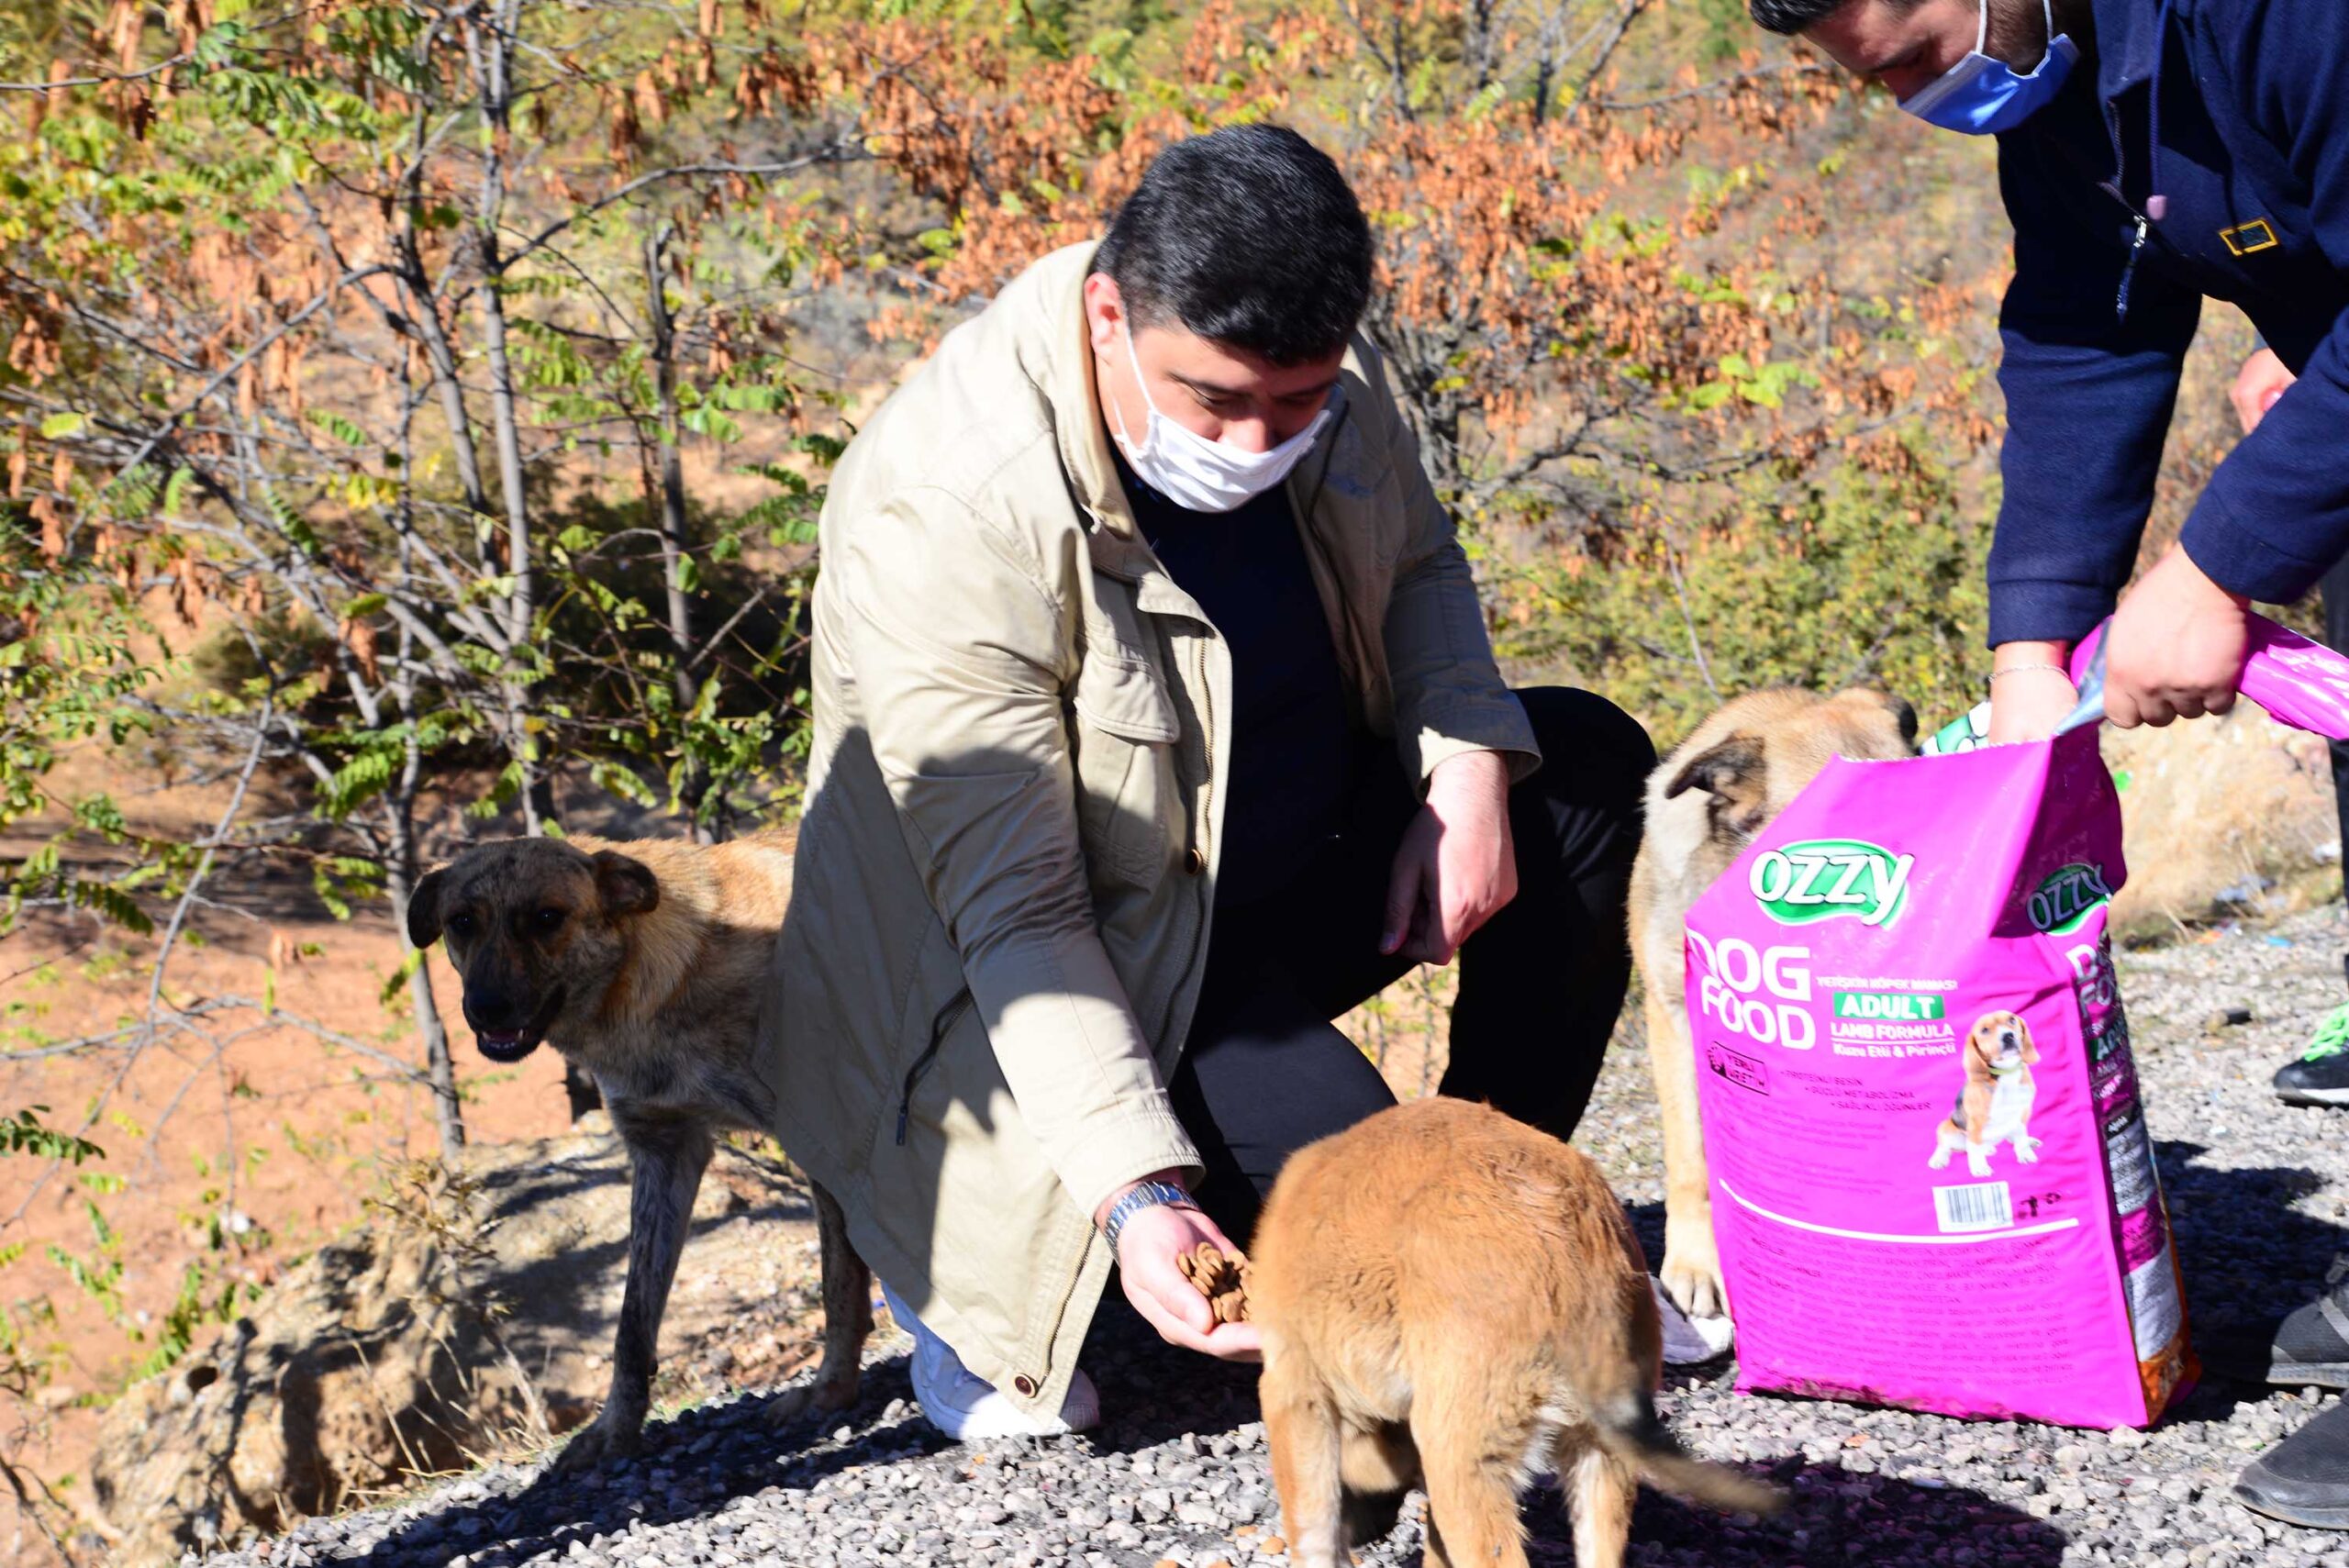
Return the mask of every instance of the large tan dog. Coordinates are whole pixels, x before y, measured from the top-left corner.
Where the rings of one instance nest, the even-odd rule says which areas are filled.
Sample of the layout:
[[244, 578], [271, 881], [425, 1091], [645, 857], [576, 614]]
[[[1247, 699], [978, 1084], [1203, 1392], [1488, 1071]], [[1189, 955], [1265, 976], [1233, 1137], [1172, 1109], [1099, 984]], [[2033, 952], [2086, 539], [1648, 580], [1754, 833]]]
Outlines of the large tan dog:
[[[765, 1130], [769, 1097], [750, 1059], [760, 995], [789, 895], [791, 858], [782, 848], [754, 840], [711, 847], [675, 841], [610, 842], [575, 838], [508, 840], [477, 845], [418, 883], [406, 914], [410, 938], [418, 950], [443, 937], [463, 984], [462, 1009], [484, 1057], [513, 1063], [546, 1040], [596, 1079], [630, 1157], [632, 1180], [629, 1267], [607, 1401], [596, 1420], [567, 1445], [556, 1468], [568, 1473], [640, 1448], [662, 1320], [700, 1181], [718, 1137], [729, 1129]], [[870, 1273], [848, 1243], [844, 1218], [829, 1194], [816, 1188], [826, 1320], [822, 1358], [814, 1385], [770, 1404], [771, 1419], [789, 1420], [808, 1408], [842, 1409], [857, 1398], [863, 1344], [871, 1328]]]
[[1263, 1335], [1262, 1401], [1275, 1475], [1297, 1568], [1342, 1568], [1351, 1545], [1390, 1529], [1404, 1490], [1423, 1485], [1431, 1503], [1425, 1557], [1431, 1567], [1522, 1568], [1527, 1562], [1517, 1496], [1533, 1473], [1553, 1469], [1567, 1493], [1578, 1568], [1613, 1568], [1621, 1563], [1638, 1479], [1720, 1507], [1767, 1512], [1779, 1501], [1773, 1490], [1733, 1471], [1689, 1459], [1655, 1413], [1653, 1396], [1661, 1376], [1661, 1329], [1641, 1250], [1619, 1203], [1592, 1162], [1560, 1141], [1480, 1105], [1432, 1097], [1394, 1107], [1299, 1151], [1285, 1165], [1255, 1229], [1248, 1301]]
[[1630, 891], [1630, 928], [1635, 962], [1641, 974], [1651, 1069], [1661, 1109], [1666, 1191], [1665, 1250], [1659, 1279], [1673, 1302], [1694, 1320], [1726, 1318], [1729, 1309], [1714, 1239], [1697, 1094], [1695, 1055], [1685, 1000], [1686, 916], [1696, 900], [1727, 870], [1759, 831], [1835, 757], [1878, 761], [1913, 755], [1917, 719], [1907, 703], [1880, 693], [1854, 688], [1831, 696], [1776, 688], [1734, 699], [1709, 717], [1650, 776], [1644, 833]]

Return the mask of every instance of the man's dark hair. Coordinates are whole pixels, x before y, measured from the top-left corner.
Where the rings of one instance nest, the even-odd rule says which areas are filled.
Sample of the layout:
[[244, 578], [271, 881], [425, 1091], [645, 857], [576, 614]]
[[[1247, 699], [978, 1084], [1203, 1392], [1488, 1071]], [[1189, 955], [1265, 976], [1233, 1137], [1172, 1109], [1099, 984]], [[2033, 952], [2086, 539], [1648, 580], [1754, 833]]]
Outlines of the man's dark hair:
[[1133, 327], [1178, 325], [1195, 334], [1289, 365], [1322, 359], [1344, 348], [1369, 299], [1373, 251], [1369, 227], [1349, 183], [1330, 159], [1293, 130], [1267, 124], [1229, 128], [1178, 142], [1161, 151], [1119, 211], [1094, 258], [1092, 268], [1115, 281]]
[[1783, 35], [1797, 35], [1828, 17], [1846, 4], [1848, 0], [1748, 0], [1749, 11], [1754, 21], [1767, 30]]

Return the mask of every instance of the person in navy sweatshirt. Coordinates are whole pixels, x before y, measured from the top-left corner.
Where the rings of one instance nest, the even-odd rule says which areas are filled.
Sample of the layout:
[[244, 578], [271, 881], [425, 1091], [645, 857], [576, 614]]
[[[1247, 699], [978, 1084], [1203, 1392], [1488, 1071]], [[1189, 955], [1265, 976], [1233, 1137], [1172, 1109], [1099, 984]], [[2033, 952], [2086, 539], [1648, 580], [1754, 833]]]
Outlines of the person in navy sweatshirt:
[[[1878, 81], [1915, 117], [1951, 131], [1998, 136], [2000, 187], [2014, 230], [2015, 272], [2002, 308], [2005, 487], [1989, 566], [1994, 741], [2044, 736], [2076, 701], [2064, 670], [2070, 650], [2109, 614], [2106, 712], [2124, 728], [2228, 710], [2244, 659], [2247, 605], [2295, 601], [2349, 552], [2349, 6], [2341, 0], [1747, 0], [1762, 27], [1803, 37], [1847, 69]], [[2291, 380], [2203, 488], [2176, 544], [2129, 588], [2183, 364], [2205, 297], [2232, 301], [2249, 316]], [[2236, 1495], [2253, 1508], [2305, 1526], [2349, 1529], [2349, 1402], [2333, 1406], [2243, 1473]], [[2349, 1387], [2349, 1269], [2335, 1265], [2332, 1296], [2294, 1313], [2259, 1350], [2268, 1376]]]

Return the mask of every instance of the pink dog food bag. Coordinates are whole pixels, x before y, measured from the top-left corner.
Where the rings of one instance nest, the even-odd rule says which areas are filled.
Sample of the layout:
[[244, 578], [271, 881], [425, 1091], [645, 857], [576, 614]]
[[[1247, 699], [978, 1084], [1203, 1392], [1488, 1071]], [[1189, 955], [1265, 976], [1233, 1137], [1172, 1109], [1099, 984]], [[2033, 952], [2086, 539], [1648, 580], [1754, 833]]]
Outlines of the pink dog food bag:
[[[2182, 1287], [2138, 1091], [2106, 926], [2109, 900], [2125, 879], [2118, 799], [2090, 721], [2049, 741], [1893, 762], [1834, 762], [1779, 815], [1689, 913], [1687, 988], [1717, 1239], [1739, 1343], [1739, 1386], [1889, 1404], [1963, 1417], [2021, 1417], [2095, 1429], [2150, 1424], [2198, 1373], [2188, 1345]], [[2262, 620], [2242, 688], [2280, 720], [2332, 736], [2349, 736], [2349, 661]]]

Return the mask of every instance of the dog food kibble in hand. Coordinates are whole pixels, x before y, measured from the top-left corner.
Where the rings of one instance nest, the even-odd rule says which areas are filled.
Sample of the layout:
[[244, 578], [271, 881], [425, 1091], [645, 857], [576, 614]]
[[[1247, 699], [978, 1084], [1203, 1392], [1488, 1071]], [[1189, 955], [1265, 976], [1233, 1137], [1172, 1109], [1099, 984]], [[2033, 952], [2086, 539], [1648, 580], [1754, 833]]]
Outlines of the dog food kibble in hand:
[[1201, 1241], [1193, 1251], [1178, 1255], [1178, 1267], [1188, 1283], [1209, 1301], [1217, 1325], [1249, 1321], [1246, 1295], [1247, 1262], [1241, 1255], [1223, 1252], [1211, 1242]]

